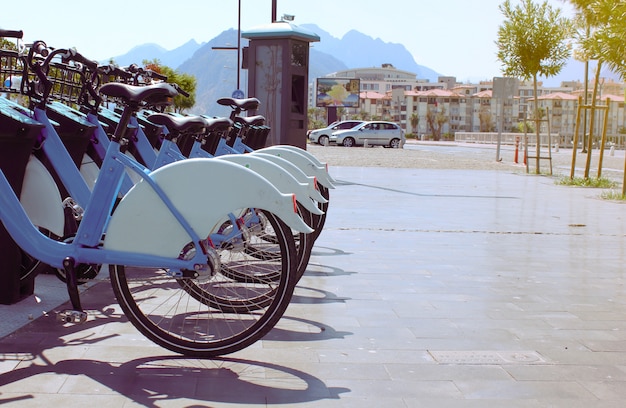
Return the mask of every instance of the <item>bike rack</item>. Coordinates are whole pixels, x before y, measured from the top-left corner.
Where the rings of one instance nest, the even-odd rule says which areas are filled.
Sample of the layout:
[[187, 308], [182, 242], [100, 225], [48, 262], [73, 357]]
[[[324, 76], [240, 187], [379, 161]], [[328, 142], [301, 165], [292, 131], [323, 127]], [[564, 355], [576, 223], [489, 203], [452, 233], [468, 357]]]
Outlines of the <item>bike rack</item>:
[[[0, 167], [19, 198], [26, 166], [37, 136], [43, 127], [42, 124], [16, 112], [7, 105], [1, 105], [0, 110]], [[13, 304], [33, 294], [34, 288], [34, 276], [21, 280], [20, 271], [22, 252], [0, 223], [0, 304]]]

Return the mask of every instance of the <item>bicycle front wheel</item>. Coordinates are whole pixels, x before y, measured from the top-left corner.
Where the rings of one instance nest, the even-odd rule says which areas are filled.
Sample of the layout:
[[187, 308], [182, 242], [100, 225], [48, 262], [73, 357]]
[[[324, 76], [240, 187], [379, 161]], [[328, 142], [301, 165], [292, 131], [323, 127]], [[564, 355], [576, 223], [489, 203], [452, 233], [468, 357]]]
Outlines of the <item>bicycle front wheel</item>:
[[[295, 275], [292, 270], [295, 257], [292, 237], [287, 235], [280, 240], [282, 248], [280, 252], [281, 262], [280, 271], [274, 271], [272, 278], [263, 281], [256, 276], [248, 281], [236, 281], [218, 271], [204, 281], [186, 278], [176, 278], [163, 269], [140, 268], [117, 265], [110, 265], [111, 284], [120, 306], [131, 323], [147, 338], [166, 349], [192, 357], [206, 358], [232, 353], [247, 347], [260, 339], [272, 329], [282, 316], [289, 304], [295, 285]], [[271, 216], [272, 221], [278, 220]]]
[[[323, 215], [312, 215], [313, 219], [313, 227], [315, 231], [313, 233], [313, 240], [317, 239], [321, 233], [324, 227], [329, 206], [329, 202], [324, 203], [318, 203], [318, 208], [323, 211]], [[321, 185], [319, 185], [319, 189], [320, 193], [325, 199], [330, 200], [330, 192], [328, 188]]]

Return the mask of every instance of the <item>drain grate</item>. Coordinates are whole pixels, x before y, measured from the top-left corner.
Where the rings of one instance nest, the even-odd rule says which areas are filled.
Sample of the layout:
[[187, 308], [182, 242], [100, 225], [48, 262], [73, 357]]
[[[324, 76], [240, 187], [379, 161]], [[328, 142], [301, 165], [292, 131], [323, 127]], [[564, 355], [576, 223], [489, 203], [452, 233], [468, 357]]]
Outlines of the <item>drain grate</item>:
[[457, 364], [480, 365], [503, 365], [518, 364], [522, 365], [535, 364], [548, 364], [547, 360], [538, 353], [534, 351], [428, 351], [434, 360], [442, 364]]

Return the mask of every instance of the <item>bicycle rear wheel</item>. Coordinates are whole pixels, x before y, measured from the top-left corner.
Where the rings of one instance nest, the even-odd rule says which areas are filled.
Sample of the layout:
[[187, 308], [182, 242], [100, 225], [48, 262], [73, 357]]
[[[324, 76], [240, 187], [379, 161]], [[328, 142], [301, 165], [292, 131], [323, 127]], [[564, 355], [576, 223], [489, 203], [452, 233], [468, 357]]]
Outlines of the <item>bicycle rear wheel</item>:
[[[313, 240], [316, 240], [322, 232], [326, 219], [327, 213], [329, 206], [329, 202], [324, 203], [318, 203], [318, 208], [323, 211], [323, 215], [312, 215], [314, 225], [311, 227], [315, 230], [312, 234], [313, 236]], [[330, 193], [328, 188], [319, 184], [319, 189], [320, 193], [325, 199], [330, 200]]]
[[273, 244], [267, 245], [259, 233], [244, 234], [246, 239], [236, 236], [230, 241], [223, 242], [216, 250], [219, 260], [219, 276], [214, 276], [209, 282], [199, 282], [195, 280], [178, 280], [179, 284], [197, 300], [225, 312], [236, 313], [248, 313], [266, 307], [273, 301], [276, 285], [283, 274], [291, 274], [290, 284], [295, 286], [297, 273], [297, 254], [296, 243], [290, 229], [274, 215], [262, 210], [256, 210], [263, 220], [264, 230], [272, 236]]
[[[269, 219], [281, 226], [277, 228], [283, 236], [280, 240], [280, 271], [273, 270], [272, 279], [263, 281], [257, 276], [247, 281], [237, 281], [218, 271], [206, 280], [174, 278], [162, 269], [137, 268], [118, 265], [110, 265], [111, 282], [119, 304], [129, 320], [143, 335], [168, 350], [194, 357], [213, 357], [238, 351], [259, 340], [272, 329], [282, 316], [289, 304], [295, 285], [295, 276], [293, 269], [295, 249], [287, 227], [270, 213]], [[241, 274], [245, 273], [246, 262], [240, 257], [238, 266]], [[251, 275], [256, 267], [251, 267]]]
[[[264, 257], [274, 253], [277, 242], [277, 238], [273, 226], [265, 220], [264, 212], [257, 210], [260, 220], [259, 225], [253, 233], [253, 238], [246, 246], [246, 252], [252, 256], [257, 257]], [[292, 231], [293, 238], [295, 242], [296, 256], [296, 274], [299, 280], [302, 276], [307, 268], [314, 242], [314, 233], [304, 233]], [[298, 214], [309, 227], [314, 228], [316, 223], [312, 213], [305, 208], [302, 204], [298, 203]]]

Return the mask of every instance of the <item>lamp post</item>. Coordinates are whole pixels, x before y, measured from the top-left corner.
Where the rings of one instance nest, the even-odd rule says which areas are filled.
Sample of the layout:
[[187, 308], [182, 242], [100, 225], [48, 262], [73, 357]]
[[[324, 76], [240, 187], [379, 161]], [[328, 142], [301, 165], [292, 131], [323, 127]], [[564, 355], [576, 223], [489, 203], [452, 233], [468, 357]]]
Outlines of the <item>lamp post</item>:
[[217, 50], [237, 50], [237, 67], [236, 69], [237, 79], [236, 84], [238, 92], [240, 89], [240, 83], [241, 51], [241, 0], [238, 0], [238, 13], [237, 36], [237, 47], [212, 47], [212, 49]]

